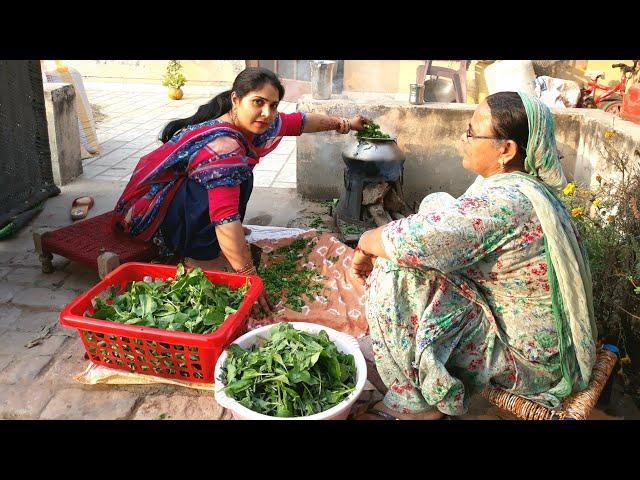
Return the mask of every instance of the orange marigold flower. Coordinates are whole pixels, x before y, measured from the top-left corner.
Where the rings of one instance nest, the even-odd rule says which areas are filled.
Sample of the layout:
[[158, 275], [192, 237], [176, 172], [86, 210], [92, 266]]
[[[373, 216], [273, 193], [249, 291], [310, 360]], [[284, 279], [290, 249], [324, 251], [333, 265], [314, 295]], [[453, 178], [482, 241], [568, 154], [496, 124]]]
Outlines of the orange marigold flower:
[[607, 139], [611, 138], [617, 135], [617, 132], [614, 130], [606, 130], [604, 134], [604, 138]]
[[571, 210], [571, 216], [575, 218], [580, 216], [583, 215], [583, 208], [581, 207], [576, 207]]

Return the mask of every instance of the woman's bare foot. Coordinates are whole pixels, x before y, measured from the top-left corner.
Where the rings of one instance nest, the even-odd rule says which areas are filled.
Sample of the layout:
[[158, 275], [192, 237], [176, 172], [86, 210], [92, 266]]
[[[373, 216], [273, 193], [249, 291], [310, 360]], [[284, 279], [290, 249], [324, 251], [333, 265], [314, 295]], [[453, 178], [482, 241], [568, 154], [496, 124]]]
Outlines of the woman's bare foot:
[[[400, 420], [437, 420], [442, 419], [445, 415], [436, 409], [430, 410], [425, 412], [410, 414], [400, 412], [392, 409], [386, 406], [382, 400], [381, 402], [376, 403], [371, 410], [375, 411], [376, 410], [384, 413], [388, 415], [390, 419], [394, 418]], [[384, 419], [383, 416], [377, 415], [373, 412], [367, 413], [361, 416], [360, 419], [373, 420]]]

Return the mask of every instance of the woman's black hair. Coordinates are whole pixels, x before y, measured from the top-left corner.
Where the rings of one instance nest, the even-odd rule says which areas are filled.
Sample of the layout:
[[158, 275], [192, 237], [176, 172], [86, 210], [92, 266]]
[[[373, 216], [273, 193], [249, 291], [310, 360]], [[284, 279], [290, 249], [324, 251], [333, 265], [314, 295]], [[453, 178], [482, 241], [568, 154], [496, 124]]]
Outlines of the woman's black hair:
[[171, 139], [176, 132], [188, 126], [193, 125], [214, 119], [230, 111], [232, 107], [231, 96], [231, 92], [235, 91], [239, 98], [243, 98], [247, 94], [252, 91], [262, 88], [267, 82], [278, 90], [280, 101], [284, 96], [285, 91], [283, 86], [275, 73], [265, 68], [253, 67], [249, 67], [240, 72], [235, 79], [231, 90], [224, 91], [205, 104], [200, 106], [193, 116], [183, 119], [179, 119], [171, 121], [164, 127], [160, 136], [160, 140], [165, 143]]
[[492, 127], [496, 136], [500, 138], [513, 140], [517, 145], [517, 151], [514, 159], [523, 162], [526, 155], [526, 150], [529, 134], [528, 119], [524, 105], [521, 98], [517, 92], [499, 92], [488, 96], [485, 99], [491, 111], [491, 117]]

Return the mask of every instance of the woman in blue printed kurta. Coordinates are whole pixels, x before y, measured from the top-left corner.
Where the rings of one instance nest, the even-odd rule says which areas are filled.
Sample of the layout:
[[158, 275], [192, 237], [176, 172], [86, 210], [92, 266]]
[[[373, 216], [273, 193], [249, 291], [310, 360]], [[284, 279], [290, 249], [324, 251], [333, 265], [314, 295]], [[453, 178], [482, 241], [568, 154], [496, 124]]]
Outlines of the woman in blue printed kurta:
[[477, 109], [463, 138], [463, 166], [479, 175], [473, 185], [457, 199], [443, 192], [426, 196], [416, 214], [363, 234], [352, 263], [352, 273], [367, 285], [366, 311], [378, 373], [389, 389], [378, 409], [402, 418], [425, 418], [425, 411], [459, 416], [466, 411], [470, 395], [492, 384], [549, 406], [557, 406], [563, 397], [586, 386], [595, 360], [595, 332], [591, 296], [591, 282], [586, 256], [576, 240], [576, 233], [568, 214], [551, 190], [561, 188], [566, 183], [558, 160], [550, 111], [536, 99], [513, 92], [502, 92], [489, 97]]

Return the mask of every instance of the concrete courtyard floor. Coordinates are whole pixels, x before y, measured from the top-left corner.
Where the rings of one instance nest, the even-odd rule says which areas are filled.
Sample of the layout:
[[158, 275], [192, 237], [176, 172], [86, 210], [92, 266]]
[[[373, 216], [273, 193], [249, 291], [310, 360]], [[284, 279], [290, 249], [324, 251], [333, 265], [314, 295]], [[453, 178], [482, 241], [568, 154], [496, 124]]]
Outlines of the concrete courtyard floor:
[[[75, 330], [60, 326], [57, 315], [64, 306], [98, 281], [97, 272], [54, 255], [55, 273], [43, 274], [32, 242], [32, 230], [39, 227], [57, 228], [70, 224], [69, 209], [74, 197], [90, 194], [95, 198], [95, 205], [88, 215], [92, 217], [111, 210], [124, 187], [138, 158], [154, 147], [159, 130], [169, 119], [192, 114], [197, 106], [212, 98], [210, 93], [186, 95], [182, 103], [168, 101], [163, 90], [135, 91], [96, 87], [87, 89], [90, 102], [96, 104], [103, 116], [97, 125], [102, 152], [100, 156], [84, 160], [84, 175], [61, 188], [62, 194], [47, 200], [43, 211], [14, 237], [0, 242], [0, 419], [230, 419], [230, 413], [217, 404], [211, 392], [165, 384], [143, 385], [84, 385], [74, 380], [90, 363], [84, 359], [84, 348]], [[295, 138], [284, 141], [256, 170], [256, 186], [248, 207], [245, 224], [304, 227], [317, 218], [327, 221], [326, 208], [320, 204], [303, 200], [295, 192]], [[594, 411], [592, 419], [639, 419], [638, 410], [629, 397], [621, 394], [617, 383], [610, 406]], [[478, 396], [473, 399], [469, 414], [454, 419], [464, 420], [483, 419], [513, 419]], [[285, 111], [295, 111], [295, 104], [283, 105]], [[373, 399], [379, 392], [369, 392]]]

